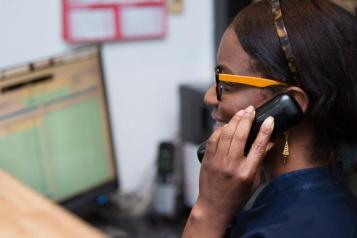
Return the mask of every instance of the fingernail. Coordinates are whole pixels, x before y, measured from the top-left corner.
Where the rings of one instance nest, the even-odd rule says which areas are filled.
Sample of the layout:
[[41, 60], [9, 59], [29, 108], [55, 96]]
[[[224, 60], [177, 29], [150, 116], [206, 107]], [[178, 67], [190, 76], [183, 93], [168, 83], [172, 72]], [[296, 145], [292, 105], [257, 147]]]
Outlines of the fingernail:
[[270, 116], [264, 121], [263, 125], [264, 123], [264, 128], [267, 129], [272, 129], [274, 125], [274, 118]]
[[274, 143], [271, 142], [267, 145], [266, 152], [268, 152], [273, 148], [274, 144]]
[[254, 111], [254, 107], [252, 106], [248, 106], [245, 111], [245, 112], [250, 113], [252, 113]]

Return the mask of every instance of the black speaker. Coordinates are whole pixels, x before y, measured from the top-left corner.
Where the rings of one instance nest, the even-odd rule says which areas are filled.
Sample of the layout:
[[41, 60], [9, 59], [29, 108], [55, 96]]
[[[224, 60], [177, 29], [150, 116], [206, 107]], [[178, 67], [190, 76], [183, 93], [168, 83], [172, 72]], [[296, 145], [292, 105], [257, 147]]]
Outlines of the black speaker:
[[238, 0], [234, 1], [230, 0], [215, 0], [214, 3], [214, 8], [215, 30], [215, 48], [217, 51], [219, 43], [223, 34], [225, 30], [232, 21], [237, 14], [241, 10], [252, 2], [252, 0]]
[[158, 161], [158, 179], [162, 182], [166, 182], [172, 178], [170, 177], [173, 177], [175, 170], [175, 148], [173, 143], [167, 142], [161, 142], [159, 146]]
[[211, 109], [203, 103], [204, 94], [210, 86], [209, 84], [199, 85], [192, 84], [192, 85], [187, 84], [180, 86], [180, 135], [182, 142], [189, 142], [193, 143], [198, 144], [207, 139], [211, 134], [214, 122], [211, 116]]

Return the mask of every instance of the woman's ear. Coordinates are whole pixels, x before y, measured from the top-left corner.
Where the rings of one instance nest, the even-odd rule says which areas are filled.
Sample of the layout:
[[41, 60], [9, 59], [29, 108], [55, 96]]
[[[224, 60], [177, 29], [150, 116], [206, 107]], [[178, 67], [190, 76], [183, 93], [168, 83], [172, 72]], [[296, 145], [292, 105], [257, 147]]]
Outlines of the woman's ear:
[[286, 92], [293, 96], [296, 101], [297, 101], [301, 108], [304, 114], [305, 114], [309, 106], [309, 98], [306, 92], [302, 89], [298, 87], [294, 86], [293, 86], [286, 89]]

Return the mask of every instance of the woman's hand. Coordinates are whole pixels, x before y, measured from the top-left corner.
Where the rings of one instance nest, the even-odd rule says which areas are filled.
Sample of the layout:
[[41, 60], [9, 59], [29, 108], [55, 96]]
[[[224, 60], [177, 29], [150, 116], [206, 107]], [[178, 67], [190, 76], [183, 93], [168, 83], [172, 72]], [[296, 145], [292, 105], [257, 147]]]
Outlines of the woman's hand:
[[273, 145], [269, 141], [274, 125], [274, 121], [272, 117], [267, 118], [262, 125], [255, 141], [246, 158], [244, 155], [244, 149], [255, 114], [254, 108], [251, 106], [246, 109], [242, 110], [235, 114], [228, 124], [214, 132], [209, 139], [203, 161], [201, 166], [199, 196], [197, 201], [192, 210], [184, 231], [183, 237], [222, 237], [225, 232], [230, 221], [236, 212], [243, 207], [257, 187], [260, 183], [261, 166], [263, 158]]

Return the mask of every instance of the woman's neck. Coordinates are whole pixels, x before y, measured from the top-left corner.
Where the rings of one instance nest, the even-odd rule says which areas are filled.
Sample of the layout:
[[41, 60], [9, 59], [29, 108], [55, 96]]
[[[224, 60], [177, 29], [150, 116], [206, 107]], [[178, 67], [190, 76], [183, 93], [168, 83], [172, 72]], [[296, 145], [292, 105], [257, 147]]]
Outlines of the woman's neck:
[[314, 139], [313, 137], [312, 128], [303, 124], [293, 128], [294, 129], [289, 130], [288, 144], [289, 146], [289, 154], [285, 163], [282, 153], [284, 148], [285, 142], [285, 138], [283, 137], [278, 138], [274, 141], [275, 145], [269, 154], [268, 154], [264, 163], [264, 169], [268, 180], [272, 180], [276, 177], [286, 173], [298, 170], [326, 165], [328, 161], [319, 160], [312, 158], [312, 147]]

